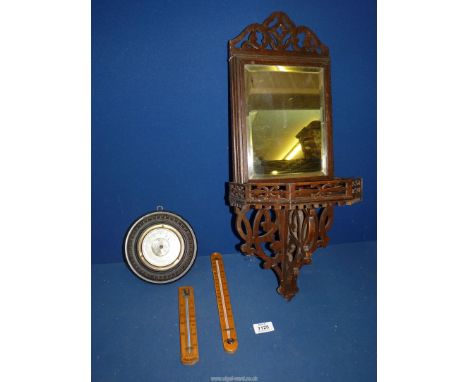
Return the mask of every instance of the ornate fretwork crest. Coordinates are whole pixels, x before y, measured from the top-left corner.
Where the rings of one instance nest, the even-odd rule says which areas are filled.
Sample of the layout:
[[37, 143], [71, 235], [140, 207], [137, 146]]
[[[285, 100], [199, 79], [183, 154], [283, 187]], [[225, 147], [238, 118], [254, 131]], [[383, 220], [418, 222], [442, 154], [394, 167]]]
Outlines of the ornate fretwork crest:
[[318, 38], [312, 30], [304, 26], [296, 26], [286, 14], [282, 12], [275, 12], [266, 19], [262, 24], [255, 23], [246, 27], [240, 35], [230, 41], [229, 44], [231, 51], [252, 51], [256, 53], [262, 53], [277, 52], [295, 54], [305, 54], [320, 57], [328, 57], [329, 54], [328, 49]]

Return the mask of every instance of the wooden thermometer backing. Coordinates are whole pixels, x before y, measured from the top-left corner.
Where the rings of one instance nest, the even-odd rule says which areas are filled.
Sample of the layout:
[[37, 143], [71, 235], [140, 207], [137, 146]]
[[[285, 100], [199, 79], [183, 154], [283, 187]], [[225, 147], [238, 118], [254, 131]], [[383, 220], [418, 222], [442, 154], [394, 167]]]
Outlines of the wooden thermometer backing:
[[178, 288], [179, 304], [179, 324], [180, 336], [181, 362], [185, 365], [192, 365], [198, 362], [199, 358], [197, 332], [195, 311], [194, 292], [193, 287], [184, 286]]
[[217, 300], [218, 310], [223, 342], [224, 349], [226, 352], [233, 353], [237, 350], [238, 344], [237, 335], [235, 327], [230, 299], [224, 268], [222, 257], [220, 253], [215, 252], [211, 256], [211, 262]]

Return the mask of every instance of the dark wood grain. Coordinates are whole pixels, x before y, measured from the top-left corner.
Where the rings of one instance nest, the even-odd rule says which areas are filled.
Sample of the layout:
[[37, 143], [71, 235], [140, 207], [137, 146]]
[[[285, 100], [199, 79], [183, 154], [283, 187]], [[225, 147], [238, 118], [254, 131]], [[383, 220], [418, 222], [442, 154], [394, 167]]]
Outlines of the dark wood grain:
[[[332, 224], [334, 207], [353, 204], [361, 200], [362, 186], [362, 178], [338, 178], [334, 176], [332, 129], [332, 110], [329, 48], [323, 44], [312, 30], [304, 26], [296, 26], [284, 12], [275, 12], [261, 23], [250, 24], [236, 37], [229, 41], [229, 67], [231, 122], [231, 158], [232, 168], [228, 199], [236, 217], [236, 231], [242, 240], [241, 251], [248, 255], [255, 255], [261, 259], [264, 268], [273, 270], [279, 279], [278, 292], [289, 300], [298, 292], [297, 279], [301, 266], [310, 263], [312, 254], [317, 248], [326, 246], [329, 240], [327, 234]], [[324, 110], [325, 142], [327, 147], [326, 170], [324, 174], [312, 176], [282, 177], [278, 176], [273, 179], [250, 179], [247, 160], [248, 136], [246, 113], [244, 66], [249, 64], [268, 65], [301, 66], [322, 68], [324, 75]]]

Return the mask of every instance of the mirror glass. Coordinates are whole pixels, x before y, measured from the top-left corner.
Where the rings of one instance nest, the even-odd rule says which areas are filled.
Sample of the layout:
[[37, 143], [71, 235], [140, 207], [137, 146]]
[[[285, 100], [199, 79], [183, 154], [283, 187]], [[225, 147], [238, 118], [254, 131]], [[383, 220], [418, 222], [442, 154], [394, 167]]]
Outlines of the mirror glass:
[[252, 65], [244, 66], [248, 143], [248, 167], [250, 179], [268, 179], [293, 177], [326, 175], [326, 131], [324, 117], [324, 77], [322, 68], [272, 65]]

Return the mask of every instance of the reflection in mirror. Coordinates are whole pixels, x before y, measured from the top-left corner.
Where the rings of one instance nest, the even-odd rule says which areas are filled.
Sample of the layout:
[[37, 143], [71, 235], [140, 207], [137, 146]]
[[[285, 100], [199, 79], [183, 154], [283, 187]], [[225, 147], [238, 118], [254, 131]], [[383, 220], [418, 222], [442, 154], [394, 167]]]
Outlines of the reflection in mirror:
[[250, 179], [262, 179], [326, 175], [326, 159], [327, 151], [325, 138], [323, 68], [271, 65], [245, 65], [245, 84], [248, 142], [248, 166]]

